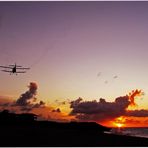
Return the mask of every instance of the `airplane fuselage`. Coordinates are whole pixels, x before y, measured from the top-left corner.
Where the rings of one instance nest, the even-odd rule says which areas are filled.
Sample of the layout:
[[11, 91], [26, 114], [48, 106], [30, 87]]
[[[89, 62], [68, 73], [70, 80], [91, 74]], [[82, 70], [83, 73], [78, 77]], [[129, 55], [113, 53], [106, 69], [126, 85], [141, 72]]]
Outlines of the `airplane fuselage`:
[[14, 68], [12, 70], [13, 73], [16, 73], [16, 66], [14, 66]]
[[[5, 69], [1, 71], [5, 72], [9, 72], [10, 74], [10, 75], [15, 73], [17, 76], [17, 73], [25, 73], [26, 71], [25, 70], [31, 69], [29, 68], [25, 68], [21, 66], [19, 66], [15, 64], [16, 65], [2, 66], [0, 64], [0, 68], [5, 68]], [[17, 70], [18, 68], [18, 72]]]

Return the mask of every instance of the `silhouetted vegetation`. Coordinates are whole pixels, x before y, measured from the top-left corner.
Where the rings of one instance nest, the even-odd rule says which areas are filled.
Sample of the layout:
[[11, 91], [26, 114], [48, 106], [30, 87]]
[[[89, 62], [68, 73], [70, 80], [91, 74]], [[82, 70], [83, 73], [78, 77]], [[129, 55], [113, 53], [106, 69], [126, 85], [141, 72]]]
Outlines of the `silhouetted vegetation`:
[[7, 110], [2, 110], [4, 111], [0, 112], [0, 124], [11, 124], [16, 123], [16, 124], [18, 123], [22, 123], [35, 122], [37, 118], [37, 115], [30, 113], [23, 113], [21, 114], [11, 113]]
[[29, 123], [30, 125], [34, 124], [35, 125], [46, 127], [60, 128], [65, 129], [82, 130], [93, 130], [102, 132], [103, 131], [107, 131], [111, 129], [106, 127], [105, 127], [98, 124], [94, 122], [68, 122], [64, 123], [49, 121], [37, 121], [37, 115], [30, 113], [23, 113], [21, 114], [11, 113], [7, 110], [2, 110], [4, 111], [0, 112], [0, 124], [10, 124], [15, 123], [17, 126], [18, 122], [20, 125], [20, 123], [24, 124]]

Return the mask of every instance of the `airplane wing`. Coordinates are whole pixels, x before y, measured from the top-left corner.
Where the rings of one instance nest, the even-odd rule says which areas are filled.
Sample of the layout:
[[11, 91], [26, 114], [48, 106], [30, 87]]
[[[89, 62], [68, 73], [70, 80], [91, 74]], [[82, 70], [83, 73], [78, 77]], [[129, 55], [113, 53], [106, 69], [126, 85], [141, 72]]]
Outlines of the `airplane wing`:
[[16, 69], [26, 69], [26, 70], [31, 68], [20, 68], [16, 67]]
[[11, 71], [5, 70], [1, 70], [1, 71], [6, 72], [13, 72]]
[[18, 72], [14, 72], [17, 73], [26, 73], [26, 71], [16, 71]]
[[14, 68], [14, 66], [18, 67], [22, 67], [23, 66], [15, 65], [10, 65], [8, 66], [13, 66]]
[[2, 68], [8, 68], [12, 69], [12, 67], [4, 66], [0, 66]]

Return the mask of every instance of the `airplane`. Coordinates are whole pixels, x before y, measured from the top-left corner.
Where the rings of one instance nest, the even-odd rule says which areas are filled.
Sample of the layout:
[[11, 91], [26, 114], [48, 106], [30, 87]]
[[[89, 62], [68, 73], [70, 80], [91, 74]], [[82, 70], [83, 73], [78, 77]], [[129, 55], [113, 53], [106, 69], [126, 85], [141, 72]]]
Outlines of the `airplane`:
[[[0, 68], [4, 68], [6, 69], [0, 71], [6, 72], [10, 72], [10, 75], [15, 73], [17, 76], [17, 73], [26, 73], [26, 71], [17, 71], [17, 69], [22, 70], [28, 70], [31, 68], [23, 68], [22, 66], [16, 65], [16, 62], [14, 65], [4, 66], [0, 66]], [[7, 69], [8, 69], [8, 70], [7, 71]], [[9, 69], [10, 69], [10, 70], [9, 71]]]

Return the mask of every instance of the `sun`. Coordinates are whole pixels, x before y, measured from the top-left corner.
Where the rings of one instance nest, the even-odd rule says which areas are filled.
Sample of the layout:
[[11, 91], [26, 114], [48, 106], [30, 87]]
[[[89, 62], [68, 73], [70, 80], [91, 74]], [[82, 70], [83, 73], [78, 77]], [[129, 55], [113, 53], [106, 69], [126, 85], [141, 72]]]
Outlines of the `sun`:
[[123, 124], [121, 123], [115, 123], [118, 128], [124, 127], [123, 126]]
[[125, 117], [121, 117], [123, 116], [116, 118], [113, 123], [114, 123], [115, 126], [119, 128], [126, 126], [125, 125]]

